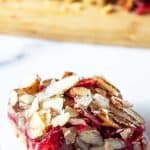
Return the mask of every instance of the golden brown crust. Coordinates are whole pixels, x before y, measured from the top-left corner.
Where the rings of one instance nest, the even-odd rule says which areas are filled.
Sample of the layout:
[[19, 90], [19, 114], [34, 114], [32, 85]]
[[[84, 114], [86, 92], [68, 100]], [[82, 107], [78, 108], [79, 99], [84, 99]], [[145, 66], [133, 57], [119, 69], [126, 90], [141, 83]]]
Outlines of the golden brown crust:
[[5, 33], [21, 35], [44, 38], [49, 39], [74, 41], [85, 42], [99, 43], [106, 44], [121, 45], [141, 47], [150, 47], [150, 28], [149, 30], [150, 22], [150, 15], [138, 16], [138, 15], [121, 10], [108, 14], [103, 13], [99, 7], [95, 6], [87, 6], [86, 8], [78, 7], [78, 5], [74, 7], [71, 3], [69, 7], [64, 4], [59, 4], [62, 2], [50, 1], [48, 2], [47, 0], [43, 1], [19, 1], [14, 0], [13, 2], [9, 0], [4, 1], [0, 0], [0, 8], [1, 6], [0, 15], [0, 32]]

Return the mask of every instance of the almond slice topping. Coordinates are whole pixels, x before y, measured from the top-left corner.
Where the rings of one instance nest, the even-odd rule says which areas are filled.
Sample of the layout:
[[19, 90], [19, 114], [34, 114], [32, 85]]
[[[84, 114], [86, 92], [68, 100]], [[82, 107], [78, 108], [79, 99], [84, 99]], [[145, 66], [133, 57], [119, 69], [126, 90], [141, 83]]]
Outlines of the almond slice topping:
[[79, 81], [79, 77], [78, 77], [74, 75], [67, 77], [54, 83], [49, 85], [46, 89], [45, 93], [47, 97], [52, 97], [50, 96], [58, 95], [62, 94], [77, 83]]
[[63, 126], [64, 125], [69, 121], [70, 117], [69, 113], [67, 112], [65, 113], [63, 113], [53, 118], [51, 123], [53, 126], [54, 127], [59, 126]]

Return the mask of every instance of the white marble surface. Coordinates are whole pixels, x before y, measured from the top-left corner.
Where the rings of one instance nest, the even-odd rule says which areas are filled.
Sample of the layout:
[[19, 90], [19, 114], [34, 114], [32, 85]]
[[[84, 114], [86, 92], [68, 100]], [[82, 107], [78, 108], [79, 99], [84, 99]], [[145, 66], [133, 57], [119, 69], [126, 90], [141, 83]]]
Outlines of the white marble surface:
[[[15, 87], [27, 76], [38, 73], [44, 77], [52, 76], [57, 75], [57, 76], [61, 75], [63, 71], [70, 70], [78, 73], [82, 75], [90, 75], [101, 74], [107, 77], [113, 83], [120, 88], [125, 98], [135, 105], [135, 109], [144, 117], [146, 121], [147, 127], [150, 127], [150, 118], [149, 116], [150, 112], [150, 49], [138, 49], [118, 47], [104, 46], [68, 43], [44, 41], [28, 39], [12, 37], [0, 36], [0, 95], [1, 99], [0, 110], [0, 122], [1, 126], [0, 130], [2, 134], [0, 134], [0, 144], [3, 150], [10, 150], [12, 147], [16, 150], [14, 142], [10, 133], [7, 127], [8, 126], [6, 116], [7, 103], [8, 101], [10, 90]], [[150, 128], [146, 129], [150, 134]]]

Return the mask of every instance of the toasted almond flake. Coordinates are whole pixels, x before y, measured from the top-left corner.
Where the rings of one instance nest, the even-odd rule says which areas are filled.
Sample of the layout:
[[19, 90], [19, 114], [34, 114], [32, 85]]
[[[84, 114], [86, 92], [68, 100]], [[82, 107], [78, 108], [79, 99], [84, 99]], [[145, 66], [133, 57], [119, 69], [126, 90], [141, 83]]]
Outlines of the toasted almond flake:
[[65, 112], [68, 112], [70, 115], [70, 117], [77, 117], [78, 116], [78, 112], [76, 110], [69, 106], [66, 106], [65, 108]]
[[116, 100], [122, 102], [123, 106], [126, 108], [133, 107], [133, 105], [129, 102], [126, 100], [124, 100], [118, 97], [113, 96], [112, 95], [112, 99], [114, 97]]
[[23, 79], [22, 82], [21, 87], [24, 87], [22, 88], [32, 86], [34, 83], [38, 81], [39, 82], [41, 80], [39, 76], [37, 75], [32, 75], [30, 76], [29, 76]]
[[55, 97], [57, 98], [47, 98], [47, 100], [43, 101], [42, 106], [43, 109], [50, 109], [51, 108], [55, 111], [59, 113], [61, 113], [63, 106], [64, 99], [60, 97]]
[[103, 144], [103, 140], [101, 136], [97, 130], [88, 130], [81, 132], [79, 135], [79, 137], [83, 142], [94, 145], [102, 145]]
[[59, 126], [63, 126], [64, 125], [69, 121], [70, 117], [69, 113], [63, 113], [53, 118], [51, 123], [53, 126], [54, 127]]
[[99, 94], [105, 97], [106, 97], [107, 93], [105, 90], [99, 88], [95, 88], [95, 91]]
[[76, 107], [83, 107], [87, 108], [92, 101], [93, 100], [92, 97], [91, 91], [89, 89], [82, 87], [74, 87], [70, 89], [69, 94], [72, 98], [73, 97], [76, 103]]
[[19, 96], [21, 95], [28, 94], [32, 94], [30, 95], [37, 93], [39, 91], [39, 87], [40, 81], [39, 76], [34, 76], [36, 77], [32, 78], [33, 79], [29, 81], [31, 82], [29, 82], [25, 84], [24, 84], [22, 88], [16, 89], [15, 90]]
[[12, 106], [14, 106], [18, 101], [18, 95], [16, 91], [12, 91], [10, 99], [10, 101], [9, 101]]
[[74, 87], [70, 89], [69, 94], [70, 96], [74, 97], [78, 96], [82, 96], [91, 95], [91, 91], [88, 89], [84, 87]]
[[44, 122], [45, 122], [46, 118], [45, 116], [47, 111], [45, 110], [40, 110], [38, 111], [39, 115]]
[[92, 101], [93, 100], [91, 95], [87, 95], [85, 96], [76, 97], [75, 99], [76, 105], [76, 107], [83, 107], [87, 108], [90, 104]]
[[119, 125], [117, 124], [112, 120], [111, 119], [106, 112], [102, 111], [104, 112], [99, 112], [101, 113], [97, 114], [99, 118], [103, 121], [104, 121], [105, 125], [106, 126], [110, 127], [119, 128]]
[[39, 99], [40, 103], [41, 102], [47, 99], [47, 97], [45, 97], [45, 90], [43, 90], [37, 93], [36, 94], [35, 96]]
[[123, 109], [123, 107], [128, 108], [134, 106], [129, 103], [129, 102], [122, 99], [118, 97], [114, 96], [112, 96], [111, 99], [111, 103], [116, 107], [119, 109]]
[[40, 109], [39, 114], [41, 118], [47, 126], [49, 126], [51, 122], [51, 116], [52, 118], [51, 114], [51, 110], [49, 109], [47, 110], [41, 110]]
[[135, 127], [131, 117], [130, 117], [126, 114], [118, 111], [117, 113], [116, 111], [114, 115], [114, 112], [110, 112], [109, 114], [110, 118], [112, 118], [121, 128], [121, 126], [128, 127], [133, 127], [134, 126]]
[[79, 78], [77, 76], [73, 75], [68, 77], [67, 77], [54, 83], [49, 85], [46, 89], [45, 93], [47, 97], [50, 97], [56, 95], [62, 94], [77, 83], [79, 80]]
[[34, 98], [34, 96], [27, 94], [23, 95], [19, 97], [19, 102], [21, 102], [25, 104], [29, 105], [33, 102]]
[[107, 81], [104, 77], [97, 76], [93, 78], [96, 80], [97, 80], [100, 85], [103, 89], [108, 91], [109, 93], [113, 95], [118, 96], [120, 95], [120, 91], [114, 86]]
[[144, 122], [144, 121], [142, 117], [132, 109], [130, 108], [124, 108], [123, 110], [129, 115], [135, 119], [137, 121], [134, 123], [138, 122], [136, 123], [143, 124]]
[[68, 121], [73, 125], [85, 125], [86, 126], [87, 125], [85, 121], [85, 120], [78, 118], [72, 118]]
[[26, 118], [30, 118], [31, 117], [33, 113], [38, 111], [40, 107], [39, 105], [39, 101], [37, 97], [33, 100], [33, 102], [30, 108], [25, 111], [25, 114]]
[[51, 111], [49, 110], [47, 110], [46, 115], [46, 122], [47, 126], [49, 126], [51, 122]]
[[123, 110], [123, 103], [122, 102], [117, 100], [117, 99], [114, 98], [116, 97], [111, 97], [111, 105], [112, 105], [116, 108], [120, 110]]
[[39, 102], [38, 98], [35, 98], [33, 102], [31, 107], [32, 111], [37, 111], [39, 108]]
[[39, 114], [37, 113], [39, 112], [34, 112], [29, 122], [29, 129], [28, 133], [31, 138], [36, 138], [40, 136], [44, 133], [45, 127], [46, 127], [45, 124], [42, 119], [41, 119]]
[[70, 127], [72, 128], [64, 128], [63, 131], [64, 136], [66, 144], [71, 144], [75, 143], [76, 138], [77, 134], [77, 133], [74, 127]]
[[100, 107], [105, 108], [109, 108], [109, 99], [108, 99], [105, 97], [99, 94], [95, 94], [93, 97], [96, 102], [96, 104]]

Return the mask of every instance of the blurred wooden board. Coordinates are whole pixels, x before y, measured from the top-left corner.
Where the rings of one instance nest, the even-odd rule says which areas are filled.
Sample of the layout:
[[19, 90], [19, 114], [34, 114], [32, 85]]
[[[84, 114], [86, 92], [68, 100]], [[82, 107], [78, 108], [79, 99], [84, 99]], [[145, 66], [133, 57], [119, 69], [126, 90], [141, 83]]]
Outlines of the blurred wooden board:
[[108, 14], [104, 14], [99, 7], [94, 6], [90, 6], [85, 8], [79, 9], [71, 4], [69, 8], [63, 3], [58, 1], [38, 0], [19, 0], [21, 1], [13, 0], [0, 0], [0, 33], [20, 35], [29, 36], [39, 38], [68, 41], [74, 41], [85, 42], [106, 44], [115, 45], [121, 45], [139, 47], [150, 47], [150, 15], [138, 16], [138, 15], [121, 10]]

